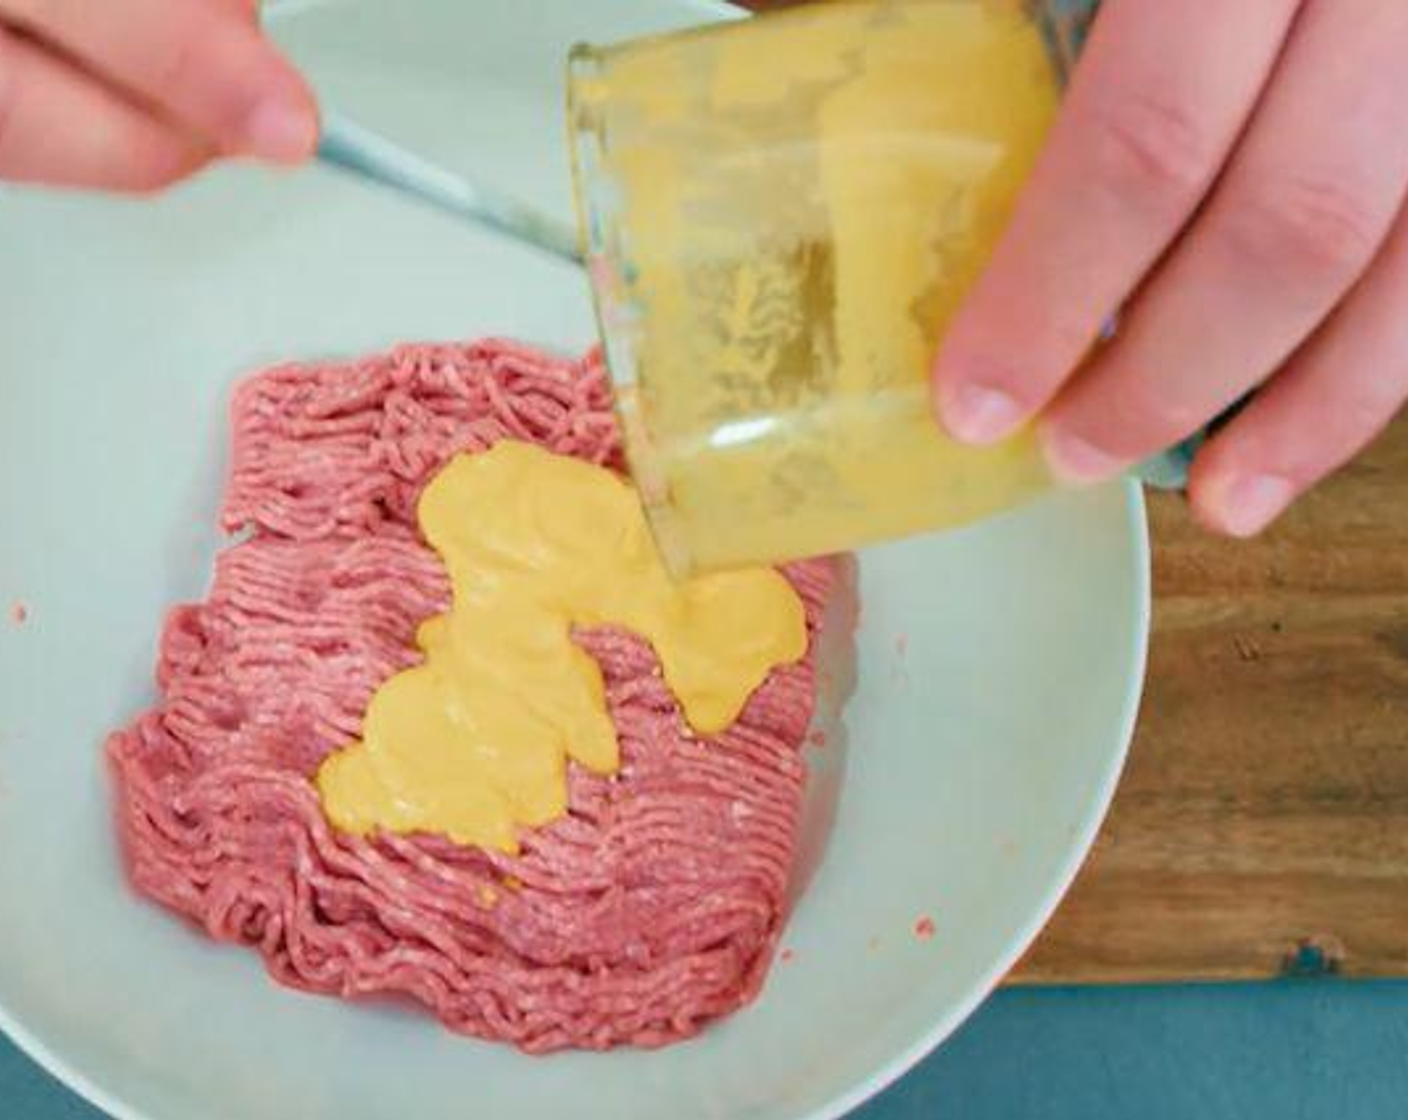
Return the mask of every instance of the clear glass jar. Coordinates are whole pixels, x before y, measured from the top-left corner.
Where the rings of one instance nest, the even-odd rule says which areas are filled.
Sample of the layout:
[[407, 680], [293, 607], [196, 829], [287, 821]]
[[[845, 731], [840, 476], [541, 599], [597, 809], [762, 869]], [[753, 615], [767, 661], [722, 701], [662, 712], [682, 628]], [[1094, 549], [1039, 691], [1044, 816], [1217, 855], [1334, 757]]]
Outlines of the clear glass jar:
[[571, 58], [569, 116], [577, 193], [594, 296], [629, 457], [660, 550], [676, 574], [824, 553], [913, 532], [965, 523], [1038, 494], [1055, 485], [1029, 431], [991, 449], [970, 449], [945, 437], [930, 408], [929, 370], [945, 325], [985, 263], [1054, 116], [1062, 82], [1093, 4], [988, 0], [832, 0], [749, 20], [605, 48], [578, 47]]

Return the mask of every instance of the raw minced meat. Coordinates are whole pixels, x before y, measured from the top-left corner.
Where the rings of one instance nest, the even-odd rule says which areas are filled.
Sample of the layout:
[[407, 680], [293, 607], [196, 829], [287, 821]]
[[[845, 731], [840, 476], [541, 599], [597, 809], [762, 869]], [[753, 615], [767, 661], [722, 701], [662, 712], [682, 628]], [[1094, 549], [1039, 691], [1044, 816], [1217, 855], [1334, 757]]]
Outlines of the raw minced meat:
[[[454, 1030], [536, 1051], [671, 1043], [752, 999], [761, 985], [780, 931], [805, 779], [800, 750], [813, 708], [813, 658], [774, 671], [730, 729], [709, 739], [691, 735], [646, 642], [618, 629], [583, 631], [576, 639], [601, 664], [623, 762], [611, 778], [571, 768], [567, 817], [524, 834], [518, 856], [459, 846], [430, 835], [356, 838], [329, 826], [310, 780], [323, 757], [357, 737], [364, 708], [377, 685], [416, 659], [415, 626], [448, 606], [448, 583], [440, 562], [418, 535], [413, 510], [421, 489], [450, 456], [512, 437], [618, 468], [621, 449], [599, 360], [557, 360], [514, 344], [491, 340], [465, 345], [410, 345], [362, 361], [279, 366], [243, 382], [233, 404], [233, 464], [222, 516], [225, 528], [243, 535], [221, 553], [207, 600], [171, 612], [156, 665], [160, 702], [107, 744], [117, 783], [120, 829], [133, 881], [141, 891], [199, 923], [211, 936], [257, 948], [278, 981], [342, 997], [394, 992], [416, 998]], [[815, 630], [833, 577], [828, 561], [786, 566]]]

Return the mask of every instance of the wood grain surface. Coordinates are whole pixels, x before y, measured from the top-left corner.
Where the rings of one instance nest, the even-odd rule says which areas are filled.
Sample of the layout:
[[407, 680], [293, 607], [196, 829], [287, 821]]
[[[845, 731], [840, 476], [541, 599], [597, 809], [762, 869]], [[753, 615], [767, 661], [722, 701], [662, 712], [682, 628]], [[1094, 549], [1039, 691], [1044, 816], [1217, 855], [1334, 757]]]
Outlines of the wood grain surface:
[[1193, 524], [1180, 498], [1157, 495], [1149, 510], [1154, 546], [1155, 625], [1141, 723], [1115, 804], [1087, 865], [1058, 914], [1011, 978], [1018, 983], [1105, 982], [1262, 977], [1283, 974], [1408, 975], [1408, 420], [1400, 420], [1364, 458], [1300, 504], [1262, 540], [1239, 544], [1209, 537]]
[[1300, 503], [1264, 538], [1243, 544], [1214, 539], [1194, 526], [1180, 498], [1153, 499], [1155, 621], [1145, 699], [1130, 761], [1102, 835], [1074, 889], [1013, 979], [1040, 982], [1227, 978], [1324, 971], [1353, 975], [1408, 975], [1408, 420], [1399, 420], [1366, 456]]

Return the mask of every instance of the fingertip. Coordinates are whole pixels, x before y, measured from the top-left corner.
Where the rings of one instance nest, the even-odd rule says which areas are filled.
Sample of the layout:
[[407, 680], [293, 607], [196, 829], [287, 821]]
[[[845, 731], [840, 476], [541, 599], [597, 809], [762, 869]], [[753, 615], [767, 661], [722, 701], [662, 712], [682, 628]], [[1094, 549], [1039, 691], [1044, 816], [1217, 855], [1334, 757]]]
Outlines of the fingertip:
[[246, 154], [278, 164], [295, 165], [305, 161], [311, 157], [317, 145], [319, 130], [318, 116], [310, 98], [284, 94], [262, 96], [249, 113], [243, 127], [243, 147]]
[[1085, 438], [1065, 429], [1058, 424], [1047, 422], [1039, 428], [1039, 439], [1046, 459], [1054, 475], [1064, 483], [1084, 485], [1104, 481], [1117, 476], [1130, 466], [1128, 462], [1100, 448]]
[[229, 154], [243, 155], [281, 165], [297, 165], [313, 157], [321, 130], [316, 96], [299, 70], [256, 25], [248, 24], [231, 33], [219, 66], [239, 79], [230, 84], [237, 91], [222, 109], [223, 125], [219, 133]]
[[266, 53], [267, 75], [260, 92], [253, 100], [243, 120], [244, 154], [282, 165], [296, 165], [311, 158], [316, 149], [320, 132], [320, 117], [315, 95], [301, 72], [257, 29], [259, 48]]
[[993, 444], [1015, 432], [1025, 419], [1025, 409], [1015, 397], [1005, 390], [979, 383], [953, 381], [946, 378], [938, 381], [937, 408], [939, 422], [951, 436], [963, 443], [980, 446]]
[[1258, 469], [1236, 469], [1222, 468], [1196, 471], [1189, 487], [1190, 500], [1196, 517], [1206, 528], [1240, 540], [1258, 536], [1282, 515], [1296, 497], [1298, 490], [1294, 482], [1282, 475]]

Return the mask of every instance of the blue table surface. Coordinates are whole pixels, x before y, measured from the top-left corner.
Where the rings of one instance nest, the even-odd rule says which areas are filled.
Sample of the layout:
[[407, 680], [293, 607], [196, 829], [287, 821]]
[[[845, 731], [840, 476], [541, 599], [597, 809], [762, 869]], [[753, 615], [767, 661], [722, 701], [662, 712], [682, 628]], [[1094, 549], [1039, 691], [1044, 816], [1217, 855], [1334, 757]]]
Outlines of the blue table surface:
[[[855, 1120], [1000, 1118], [1004, 1120], [1071, 1120], [1192, 1118], [1198, 1120], [1333, 1118], [1337, 1120], [1408, 1116], [1408, 983], [1288, 980], [1247, 985], [1016, 990], [998, 993], [954, 1038], [897, 1084], [855, 1114]], [[62, 1088], [0, 1036], [0, 1116], [22, 1120], [101, 1120], [101, 1114]]]

